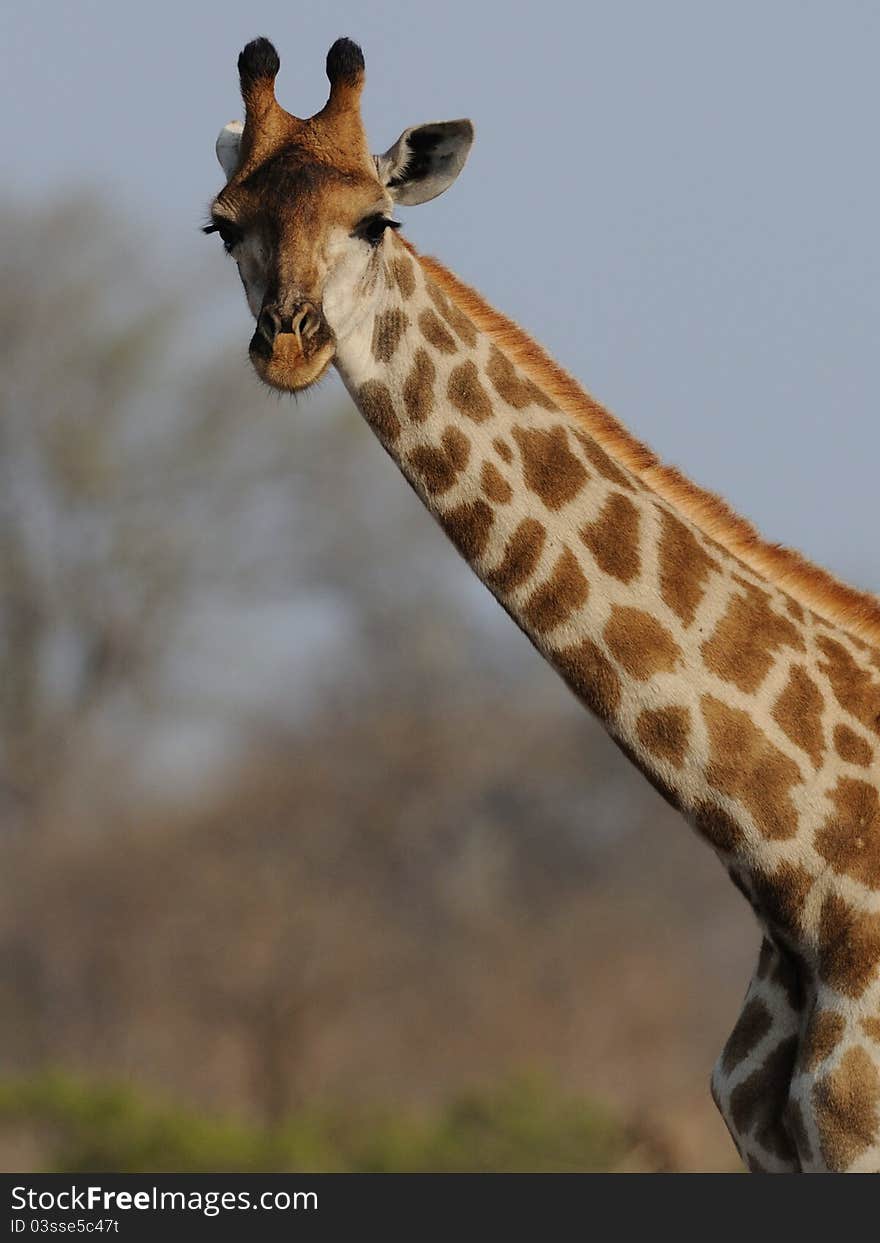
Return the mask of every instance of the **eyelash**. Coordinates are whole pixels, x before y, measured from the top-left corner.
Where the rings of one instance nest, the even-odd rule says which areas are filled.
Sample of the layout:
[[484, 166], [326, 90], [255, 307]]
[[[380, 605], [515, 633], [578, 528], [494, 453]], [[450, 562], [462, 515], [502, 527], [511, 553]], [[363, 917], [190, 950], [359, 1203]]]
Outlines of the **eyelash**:
[[354, 236], [366, 241], [373, 247], [378, 245], [387, 229], [397, 230], [401, 227], [400, 222], [392, 220], [379, 214], [375, 214], [362, 220], [354, 231]]
[[217, 232], [228, 255], [235, 247], [241, 240], [242, 236], [241, 232], [230, 225], [213, 222], [209, 225], [204, 227], [203, 232], [208, 234]]

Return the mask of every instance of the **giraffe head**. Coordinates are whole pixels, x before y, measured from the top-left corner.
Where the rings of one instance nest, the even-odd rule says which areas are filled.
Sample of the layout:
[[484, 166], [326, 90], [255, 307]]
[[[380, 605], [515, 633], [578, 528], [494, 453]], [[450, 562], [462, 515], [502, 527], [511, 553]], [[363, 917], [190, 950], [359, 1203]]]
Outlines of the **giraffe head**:
[[218, 233], [228, 253], [235, 259], [256, 326], [248, 351], [258, 375], [273, 388], [296, 391], [320, 379], [334, 358], [337, 338], [354, 327], [369, 301], [368, 294], [375, 284], [387, 230], [397, 227], [391, 216], [395, 203], [413, 205], [436, 197], [454, 181], [466, 160], [474, 130], [468, 120], [429, 123], [407, 129], [384, 155], [371, 156], [360, 114], [360, 97], [364, 80], [364, 61], [360, 48], [349, 39], [338, 39], [329, 50], [326, 67], [331, 93], [323, 109], [305, 121], [283, 110], [275, 98], [274, 82], [281, 63], [273, 45], [262, 37], [248, 44], [237, 60], [246, 121], [227, 124], [217, 139], [217, 155], [228, 181], [211, 205], [211, 222], [204, 231]]

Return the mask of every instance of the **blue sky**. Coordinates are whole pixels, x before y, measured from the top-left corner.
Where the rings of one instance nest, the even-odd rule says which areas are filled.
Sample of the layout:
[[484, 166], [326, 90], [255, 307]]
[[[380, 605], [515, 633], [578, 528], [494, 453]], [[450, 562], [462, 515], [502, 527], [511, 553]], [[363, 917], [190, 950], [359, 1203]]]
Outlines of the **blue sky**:
[[[273, 39], [282, 57], [278, 96], [291, 111], [309, 114], [325, 100], [324, 55], [333, 38], [345, 33], [362, 43], [368, 64], [364, 114], [377, 148], [386, 148], [407, 124], [469, 114], [478, 128], [474, 153], [457, 186], [437, 202], [402, 212], [409, 239], [438, 256], [525, 326], [662, 456], [721, 493], [772, 537], [793, 544], [853, 580], [880, 591], [877, 503], [880, 273], [877, 124], [880, 113], [880, 5], [859, 2], [689, 3], [443, 3], [332, 0], [318, 7], [275, 3], [54, 3], [17, 1], [0, 9], [6, 193], [27, 200], [89, 186], [128, 211], [157, 274], [199, 273], [222, 259], [196, 229], [220, 180], [212, 148], [219, 126], [239, 113], [235, 61], [242, 44], [259, 32]], [[249, 334], [243, 300], [230, 271], [225, 332]]]

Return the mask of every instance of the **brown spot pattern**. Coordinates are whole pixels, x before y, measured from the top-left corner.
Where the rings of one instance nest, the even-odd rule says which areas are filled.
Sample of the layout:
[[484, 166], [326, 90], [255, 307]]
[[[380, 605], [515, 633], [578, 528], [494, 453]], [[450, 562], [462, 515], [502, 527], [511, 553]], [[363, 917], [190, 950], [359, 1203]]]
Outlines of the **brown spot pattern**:
[[790, 620], [772, 610], [767, 594], [742, 581], [746, 594], [732, 597], [711, 638], [704, 643], [701, 650], [707, 667], [719, 677], [747, 693], [752, 693], [758, 689], [773, 666], [775, 653], [785, 646], [802, 651], [805, 645], [801, 634]]
[[513, 495], [511, 487], [495, 466], [488, 460], [483, 463], [481, 471], [481, 486], [484, 494], [489, 500], [502, 504], [508, 503]]
[[730, 1098], [730, 1112], [736, 1131], [746, 1136], [757, 1123], [756, 1137], [770, 1150], [778, 1153], [778, 1142], [769, 1136], [769, 1128], [782, 1116], [788, 1094], [797, 1048], [797, 1037], [793, 1036], [784, 1040], [768, 1055], [763, 1064], [734, 1089]]
[[557, 410], [555, 403], [532, 381], [518, 372], [508, 358], [497, 347], [493, 346], [486, 367], [486, 374], [496, 391], [509, 405], [518, 410], [523, 409], [530, 405], [535, 404], [547, 410]]
[[703, 803], [698, 806], [694, 814], [694, 823], [697, 830], [717, 850], [729, 853], [735, 850], [741, 845], [743, 838], [742, 829], [726, 811], [710, 803]]
[[546, 538], [545, 528], [534, 519], [528, 518], [522, 520], [508, 541], [501, 564], [486, 576], [487, 585], [503, 593], [508, 593], [529, 579], [537, 566]]
[[386, 363], [391, 360], [403, 335], [410, 321], [400, 308], [393, 308], [377, 315], [374, 321], [371, 347], [372, 353], [377, 362]]
[[834, 734], [834, 743], [838, 754], [843, 760], [862, 767], [868, 767], [873, 759], [874, 751], [871, 745], [848, 726], [844, 724], [840, 724], [835, 727]]
[[640, 681], [644, 681], [661, 672], [671, 672], [676, 666], [681, 651], [669, 632], [650, 613], [632, 608], [614, 605], [604, 631], [604, 638], [612, 654], [630, 675]]
[[491, 402], [479, 378], [477, 368], [470, 359], [454, 368], [450, 374], [447, 389], [449, 400], [461, 413], [476, 423], [482, 423], [492, 416]]
[[788, 682], [777, 700], [772, 713], [774, 719], [786, 735], [810, 757], [816, 767], [820, 767], [825, 751], [825, 740], [822, 723], [823, 698], [818, 688], [802, 665], [796, 664], [791, 668]]
[[880, 685], [869, 672], [861, 668], [846, 648], [836, 641], [826, 636], [820, 636], [816, 641], [825, 658], [821, 667], [828, 679], [839, 704], [855, 718], [874, 732], [880, 735]]
[[500, 437], [493, 438], [493, 446], [497, 454], [505, 463], [510, 464], [513, 460], [513, 452], [509, 444]]
[[800, 1105], [796, 1100], [790, 1099], [786, 1107], [784, 1118], [785, 1125], [795, 1145], [802, 1167], [813, 1160], [812, 1144], [807, 1131]]
[[458, 471], [463, 470], [469, 459], [471, 447], [469, 439], [455, 425], [450, 424], [445, 428], [440, 441], [450, 461]]
[[472, 562], [481, 556], [485, 549], [494, 519], [494, 513], [484, 500], [479, 499], [453, 508], [440, 515], [440, 520], [447, 534], [459, 551], [467, 560]]
[[426, 340], [441, 353], [451, 354], [456, 352], [458, 347], [453, 337], [434, 312], [429, 308], [422, 311], [419, 316], [418, 323], [419, 328]]
[[880, 1076], [870, 1056], [861, 1045], [847, 1049], [836, 1067], [813, 1086], [813, 1100], [821, 1151], [827, 1168], [838, 1171], [845, 1170], [874, 1143], [880, 1119]]
[[874, 1040], [880, 1043], [880, 1017], [870, 1016], [865, 1016], [859, 1021], [864, 1033]]
[[523, 618], [527, 625], [539, 633], [547, 632], [566, 621], [573, 611], [585, 602], [588, 594], [588, 583], [575, 556], [567, 546], [563, 546], [562, 551], [548, 579], [531, 596], [523, 609]]
[[[782, 1161], [790, 1165], [797, 1162], [797, 1154], [793, 1137], [787, 1129], [784, 1120], [787, 1109], [787, 1101], [783, 1101], [782, 1106], [782, 1113], [769, 1117], [764, 1124], [756, 1133], [756, 1138], [765, 1150], [773, 1154]], [[750, 1159], [754, 1162], [754, 1156]]]
[[690, 710], [685, 706], [670, 706], [654, 710], [646, 709], [640, 715], [635, 726], [640, 742], [653, 756], [667, 761], [678, 769], [684, 763], [690, 731]]
[[709, 736], [711, 754], [706, 773], [707, 782], [720, 792], [738, 800], [751, 814], [760, 832], [768, 838], [783, 839], [793, 836], [797, 830], [797, 814], [790, 796], [791, 788], [801, 783], [800, 773], [796, 764], [779, 750], [753, 722], [746, 712], [728, 705], [710, 695], [704, 695], [701, 704]]
[[427, 492], [433, 496], [440, 496], [454, 486], [458, 475], [467, 463], [470, 451], [469, 441], [455, 428], [450, 426], [444, 431], [440, 448], [430, 445], [416, 446], [408, 455], [409, 461], [420, 477]]
[[816, 1007], [812, 1012], [801, 1045], [799, 1061], [804, 1069], [813, 1070], [834, 1052], [842, 1037], [846, 1026], [844, 1018], [835, 1011]]
[[601, 447], [595, 440], [583, 431], [575, 429], [574, 434], [589, 460], [602, 477], [620, 487], [633, 492], [637, 490], [633, 481], [613, 460]]
[[405, 254], [392, 259], [390, 266], [392, 276], [404, 300], [409, 299], [415, 293], [416, 283], [412, 262]]
[[880, 961], [880, 915], [862, 913], [851, 909], [840, 895], [830, 894], [823, 903], [820, 915], [819, 939], [819, 969], [822, 979], [838, 991], [855, 998], [861, 996], [873, 977]]
[[756, 905], [766, 919], [778, 929], [790, 933], [795, 933], [799, 930], [802, 911], [813, 884], [813, 875], [800, 865], [782, 861], [772, 873], [757, 873], [753, 878]]
[[778, 948], [772, 974], [772, 981], [785, 992], [790, 1008], [797, 1012], [801, 1011], [804, 1001], [804, 993], [800, 967], [795, 956]]
[[719, 569], [719, 565], [705, 550], [691, 529], [664, 508], [658, 507], [661, 521], [661, 532], [658, 549], [659, 561], [659, 585], [661, 598], [687, 627], [692, 623], [697, 609], [705, 594], [707, 581], [711, 571]]
[[450, 300], [447, 320], [464, 344], [472, 349], [477, 343], [477, 330], [467, 316], [455, 303]]
[[432, 446], [418, 446], [409, 453], [409, 462], [420, 477], [425, 488], [430, 495], [440, 495], [451, 488], [455, 482], [457, 474], [442, 451]]
[[570, 450], [565, 428], [559, 425], [547, 430], [529, 429], [517, 426], [513, 430], [513, 435], [520, 449], [525, 485], [541, 499], [550, 511], [559, 510], [579, 493], [588, 479], [587, 473], [580, 461]]
[[841, 777], [826, 797], [835, 805], [836, 812], [816, 834], [815, 847], [837, 873], [849, 875], [869, 888], [880, 888], [880, 800], [876, 786], [857, 779]]
[[656, 766], [646, 761], [626, 739], [618, 736], [614, 740], [619, 749], [642, 774], [659, 794], [672, 806], [677, 810], [681, 811], [683, 807], [679, 791], [658, 771]]
[[614, 716], [619, 705], [621, 692], [620, 679], [614, 668], [596, 644], [589, 640], [584, 641], [553, 653], [551, 658], [554, 665], [574, 692], [600, 719], [607, 721]]
[[469, 348], [473, 348], [477, 341], [477, 331], [474, 325], [467, 316], [434, 282], [429, 280], [427, 284], [427, 291], [439, 313], [453, 329], [462, 342]]
[[425, 349], [420, 348], [415, 351], [412, 366], [405, 380], [402, 392], [404, 405], [407, 415], [413, 422], [420, 423], [425, 421], [431, 413], [434, 405], [434, 385], [436, 377], [436, 367]]
[[765, 1166], [759, 1158], [753, 1153], [748, 1153], [744, 1159], [749, 1172], [756, 1174], [769, 1174], [773, 1172], [769, 1167]]
[[629, 583], [640, 572], [639, 529], [639, 511], [630, 499], [621, 493], [614, 492], [609, 496], [597, 520], [581, 529], [581, 538], [593, 554], [600, 569], [624, 583]]
[[744, 1007], [723, 1051], [721, 1063], [723, 1072], [728, 1075], [747, 1058], [772, 1028], [772, 1016], [761, 998], [753, 998]]
[[367, 421], [383, 442], [387, 444], [393, 443], [400, 434], [400, 424], [396, 414], [390, 392], [386, 385], [379, 381], [371, 380], [365, 382], [358, 391], [358, 402]]

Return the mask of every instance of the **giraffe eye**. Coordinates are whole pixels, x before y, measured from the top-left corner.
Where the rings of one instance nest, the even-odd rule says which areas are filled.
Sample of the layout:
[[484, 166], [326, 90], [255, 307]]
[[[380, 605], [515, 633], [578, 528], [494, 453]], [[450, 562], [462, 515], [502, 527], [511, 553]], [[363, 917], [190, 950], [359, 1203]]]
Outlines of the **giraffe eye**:
[[216, 232], [219, 236], [227, 253], [230, 253], [235, 246], [241, 241], [243, 235], [241, 230], [227, 222], [220, 222], [216, 220], [209, 225], [205, 227], [203, 231], [207, 234]]
[[380, 242], [386, 229], [400, 229], [400, 222], [392, 220], [380, 214], [373, 214], [363, 219], [356, 228], [353, 235], [365, 241], [374, 246]]

